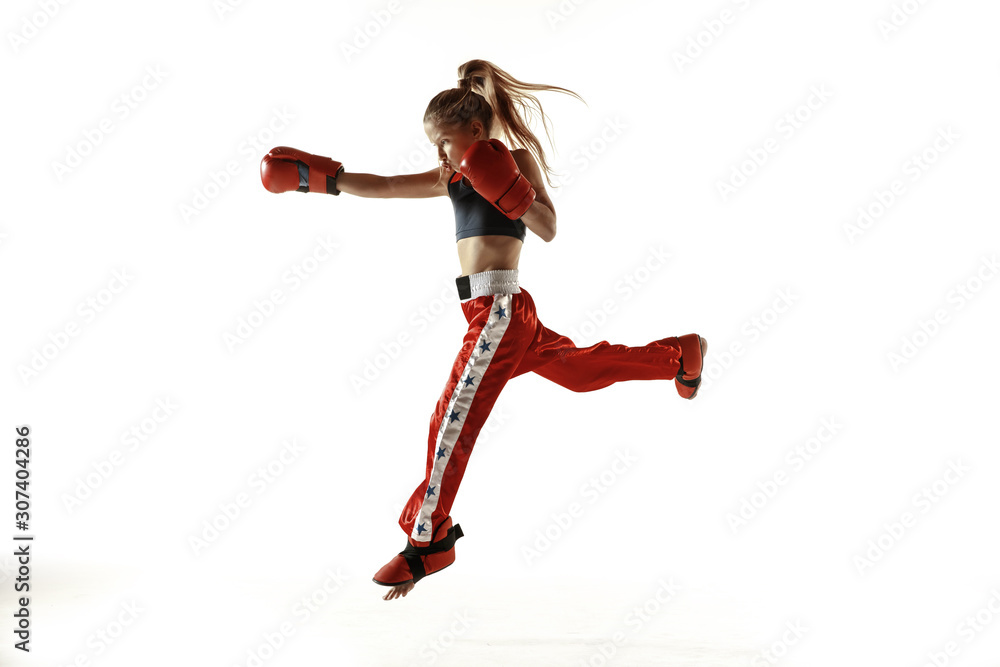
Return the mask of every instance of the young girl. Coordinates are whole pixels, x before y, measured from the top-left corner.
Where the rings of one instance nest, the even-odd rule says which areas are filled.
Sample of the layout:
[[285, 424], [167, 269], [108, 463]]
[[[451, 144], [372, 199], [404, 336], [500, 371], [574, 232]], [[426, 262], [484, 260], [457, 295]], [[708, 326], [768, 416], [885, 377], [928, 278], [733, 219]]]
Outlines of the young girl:
[[[425, 475], [404, 507], [398, 522], [408, 537], [406, 548], [375, 574], [374, 582], [391, 588], [384, 600], [406, 595], [420, 579], [455, 562], [454, 542], [464, 535], [460, 526], [451, 522], [450, 511], [476, 439], [504, 385], [512, 378], [531, 371], [575, 392], [593, 391], [623, 380], [674, 380], [680, 396], [694, 399], [699, 386], [706, 340], [695, 334], [661, 339], [637, 348], [603, 342], [578, 349], [570, 339], [545, 327], [538, 319], [532, 297], [518, 282], [518, 261], [527, 230], [549, 243], [556, 235], [556, 212], [543, 184], [539, 161], [548, 180], [550, 170], [539, 142], [522, 116], [534, 106], [545, 124], [546, 117], [537, 99], [529, 91], [557, 91], [583, 98], [564, 88], [521, 82], [489, 62], [474, 59], [460, 66], [458, 87], [441, 92], [430, 101], [423, 118], [424, 130], [438, 152], [440, 167], [423, 173], [390, 177], [344, 171], [340, 162], [287, 147], [274, 148], [261, 162], [262, 184], [271, 192], [297, 191], [336, 194], [343, 192], [363, 197], [450, 197], [455, 211], [457, 250], [462, 273], [456, 282], [462, 310], [470, 326], [431, 419]], [[510, 151], [496, 136], [526, 147]]]

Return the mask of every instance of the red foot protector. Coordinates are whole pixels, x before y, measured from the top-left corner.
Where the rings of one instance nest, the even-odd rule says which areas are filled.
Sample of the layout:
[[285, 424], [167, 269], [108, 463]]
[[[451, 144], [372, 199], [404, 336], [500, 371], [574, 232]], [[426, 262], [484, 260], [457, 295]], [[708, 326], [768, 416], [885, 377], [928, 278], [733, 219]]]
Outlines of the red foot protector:
[[405, 549], [379, 570], [373, 578], [374, 583], [387, 586], [394, 586], [411, 582], [415, 583], [427, 575], [440, 571], [455, 561], [455, 541], [464, 535], [460, 525], [453, 525], [450, 515], [436, 529], [429, 546], [418, 546], [410, 537]]
[[680, 396], [687, 399], [694, 399], [700, 385], [704, 355], [707, 350], [707, 341], [703, 338], [696, 334], [689, 334], [677, 338], [682, 351], [680, 362], [680, 368], [675, 379], [675, 386]]

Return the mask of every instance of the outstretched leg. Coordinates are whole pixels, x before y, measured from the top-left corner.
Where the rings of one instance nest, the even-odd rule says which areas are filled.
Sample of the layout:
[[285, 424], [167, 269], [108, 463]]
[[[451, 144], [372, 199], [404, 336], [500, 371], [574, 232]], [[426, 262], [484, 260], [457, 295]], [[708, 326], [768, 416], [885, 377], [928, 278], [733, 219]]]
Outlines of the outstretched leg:
[[700, 378], [703, 356], [708, 344], [705, 339], [695, 334], [660, 339], [643, 346], [629, 346], [603, 341], [585, 348], [579, 348], [567, 336], [559, 334], [539, 323], [535, 338], [514, 375], [533, 372], [573, 391], [586, 392], [597, 390], [618, 382], [632, 380], [675, 380], [678, 391], [683, 398], [694, 398]]

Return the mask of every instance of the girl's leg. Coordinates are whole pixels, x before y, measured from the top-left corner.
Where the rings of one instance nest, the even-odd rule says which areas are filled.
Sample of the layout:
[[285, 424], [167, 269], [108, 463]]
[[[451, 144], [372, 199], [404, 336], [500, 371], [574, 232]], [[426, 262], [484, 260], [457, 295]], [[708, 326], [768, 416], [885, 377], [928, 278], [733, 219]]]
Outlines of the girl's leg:
[[[502, 389], [518, 368], [537, 328], [534, 305], [523, 291], [510, 294], [495, 294], [473, 297], [461, 303], [469, 326], [445, 388], [437, 403], [430, 423], [425, 478], [416, 488], [401, 513], [399, 524], [414, 545], [429, 544], [436, 528], [448, 517], [476, 439]], [[507, 271], [492, 271], [469, 276], [474, 279], [490, 273], [486, 278], [506, 277]]]
[[469, 328], [431, 420], [425, 478], [414, 491], [400, 515], [399, 526], [408, 534], [407, 547], [375, 574], [373, 581], [393, 588], [383, 597], [387, 600], [406, 594], [418, 580], [451, 564], [455, 558], [454, 541], [463, 535], [459, 525], [452, 525], [450, 511], [478, 434], [503, 387], [516, 371], [537, 327], [533, 304], [521, 294], [516, 282], [517, 270], [497, 270], [464, 276], [459, 279], [459, 292]]
[[[606, 387], [616, 382], [631, 380], [670, 380], [676, 377], [681, 367], [682, 346], [678, 337], [670, 337], [650, 342], [646, 345], [632, 347], [603, 341], [585, 348], [576, 347], [572, 340], [551, 330], [539, 323], [535, 337], [514, 376], [533, 371], [539, 375], [573, 391], [582, 392], [592, 391]], [[700, 370], [700, 358], [697, 365]]]

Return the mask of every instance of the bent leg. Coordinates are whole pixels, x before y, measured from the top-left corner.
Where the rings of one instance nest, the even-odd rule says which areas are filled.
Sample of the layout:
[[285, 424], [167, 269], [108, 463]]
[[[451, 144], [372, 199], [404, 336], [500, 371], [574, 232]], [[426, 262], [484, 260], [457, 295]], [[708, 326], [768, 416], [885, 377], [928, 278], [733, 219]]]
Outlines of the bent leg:
[[586, 348], [579, 348], [567, 337], [557, 333], [539, 323], [532, 345], [527, 350], [514, 376], [531, 371], [572, 391], [581, 392], [593, 391], [621, 381], [636, 380], [673, 380], [680, 369], [681, 347], [676, 336], [653, 341], [643, 346], [629, 346], [602, 341]]

